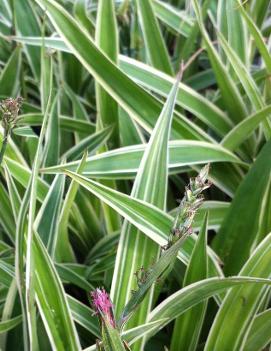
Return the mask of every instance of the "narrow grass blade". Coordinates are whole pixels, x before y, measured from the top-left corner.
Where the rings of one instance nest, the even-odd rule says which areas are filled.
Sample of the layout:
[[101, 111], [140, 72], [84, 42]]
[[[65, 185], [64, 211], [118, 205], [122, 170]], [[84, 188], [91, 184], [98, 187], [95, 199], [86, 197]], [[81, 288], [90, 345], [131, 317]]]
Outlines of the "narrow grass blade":
[[[144, 153], [136, 176], [131, 195], [137, 199], [141, 199], [162, 209], [165, 209], [167, 190], [168, 164], [168, 141], [170, 134], [171, 125], [178, 86], [181, 75], [179, 74], [160, 115]], [[160, 247], [141, 233], [131, 224], [125, 221], [122, 228], [111, 289], [111, 296], [115, 306], [116, 316], [118, 317], [129, 299], [131, 295], [131, 291], [136, 287], [136, 281], [131, 278], [131, 267], [134, 272], [143, 266], [147, 268], [151, 263], [157, 259], [160, 251]], [[153, 289], [151, 289], [128, 324], [130, 328], [134, 327], [145, 322], [148, 314], [151, 307], [153, 295]], [[136, 344], [135, 349], [141, 349], [140, 344]]]
[[[138, 100], [133, 103], [128, 99], [132, 105], [132, 110], [126, 108], [130, 116], [146, 129], [147, 128], [146, 123], [142, 123], [142, 119], [138, 120], [137, 116], [141, 118], [140, 113], [144, 114], [145, 117], [152, 126], [155, 124], [155, 121], [160, 112], [161, 104], [157, 111], [157, 105], [158, 101], [154, 99], [143, 90], [136, 85], [136, 91], [131, 86], [128, 91], [134, 91], [133, 98], [137, 95], [138, 88], [141, 91], [142, 95], [138, 96]], [[223, 167], [219, 166], [220, 167], [213, 166], [211, 171], [212, 181], [227, 194], [232, 197], [235, 192], [237, 187], [240, 182], [240, 178], [236, 172], [236, 169], [232, 169], [229, 165], [223, 165]], [[178, 138], [195, 139], [213, 141], [213, 138], [211, 138], [200, 128], [193, 124], [192, 129], [185, 123], [187, 127], [185, 127], [186, 131], [190, 130], [190, 132], [184, 135], [180, 128], [180, 124], [184, 117], [178, 114], [174, 119], [172, 132], [173, 136]], [[56, 39], [46, 39], [46, 42], [49, 43], [57, 48], [63, 49], [67, 51], [67, 46], [63, 45], [63, 40], [58, 38]], [[28, 43], [32, 42], [35, 45], [41, 45], [41, 38], [32, 38]], [[129, 79], [129, 83], [119, 81], [118, 88], [129, 87], [131, 82]], [[122, 97], [128, 98], [127, 92], [127, 88], [122, 94]], [[116, 81], [108, 77], [106, 83], [111, 83]], [[135, 116], [135, 108], [141, 112]], [[123, 73], [119, 73], [118, 77], [123, 77]], [[100, 73], [104, 74], [108, 70], [104, 70]], [[119, 102], [123, 107], [125, 110], [125, 106]], [[115, 88], [115, 92], [119, 90]], [[227, 172], [227, 177], [224, 176]], [[71, 52], [70, 48], [68, 52]], [[154, 108], [156, 112], [154, 113]], [[140, 104], [138, 105], [139, 100]]]
[[[95, 131], [95, 126], [91, 123], [89, 122], [76, 120], [66, 116], [59, 116], [59, 125], [61, 129], [66, 131], [73, 132], [77, 132], [81, 133], [84, 137], [89, 136], [89, 134], [93, 134]], [[40, 113], [28, 113], [30, 114], [26, 114], [20, 115], [18, 123], [20, 125], [28, 124], [32, 126], [40, 126], [42, 123], [42, 119], [43, 115]]]
[[139, 15], [139, 19], [141, 27], [143, 34], [144, 41], [146, 45], [147, 55], [148, 60], [152, 66], [161, 71], [171, 75], [173, 74], [173, 72], [168, 52], [156, 17], [153, 8], [152, 1], [148, 0], [136, 0], [137, 8]]
[[71, 311], [73, 319], [75, 322], [83, 327], [93, 334], [95, 337], [99, 338], [100, 334], [98, 322], [97, 318], [93, 314], [93, 310], [92, 310], [84, 304], [79, 301], [73, 297], [69, 295], [66, 295], [68, 301], [69, 307]]
[[193, 0], [192, 2], [200, 29], [203, 36], [206, 47], [212, 67], [216, 76], [217, 82], [219, 86], [223, 99], [225, 107], [229, 112], [231, 118], [234, 123], [238, 122], [245, 118], [246, 114], [247, 114], [246, 107], [240, 94], [233, 81], [229, 75], [218, 54], [214, 47], [206, 30], [203, 21], [200, 7], [197, 0]]
[[0, 324], [0, 334], [3, 333], [4, 333], [12, 329], [17, 326], [17, 325], [21, 323], [22, 319], [22, 316], [18, 316], [9, 320], [1, 321]]
[[254, 319], [246, 341], [246, 343], [243, 349], [245, 351], [260, 351], [264, 349], [270, 342], [271, 340], [271, 335], [270, 331], [271, 327], [271, 310], [269, 309], [257, 315]]
[[[239, 58], [244, 64], [247, 68], [248, 66], [249, 55], [247, 54], [249, 47], [249, 45], [247, 33], [247, 29], [244, 23], [242, 16], [238, 10], [238, 6], [235, 0], [230, 0], [226, 2], [220, 1], [221, 10], [219, 12], [220, 19], [219, 17], [218, 22], [225, 24], [220, 27], [220, 31], [223, 35], [229, 44], [231, 48], [235, 51]], [[227, 58], [227, 54], [225, 57]]]
[[271, 106], [269, 105], [247, 117], [246, 119], [235, 126], [224, 138], [221, 143], [222, 146], [229, 150], [234, 151], [258, 128], [260, 123], [270, 117], [271, 111]]
[[[46, 146], [44, 153], [42, 162], [45, 168], [58, 162], [59, 158], [60, 148], [60, 138], [59, 121], [58, 116], [59, 112], [58, 103], [59, 105], [58, 98], [58, 94], [53, 101], [49, 118], [47, 131], [45, 136], [46, 140], [45, 144]], [[45, 178], [47, 181], [48, 179]]]
[[50, 256], [55, 252], [55, 248], [57, 236], [59, 216], [61, 203], [64, 190], [65, 177], [60, 175], [61, 176], [56, 176], [38, 213], [36, 217], [34, 225], [42, 240]]
[[[25, 189], [27, 188], [31, 174], [31, 172], [29, 168], [24, 166], [19, 163], [12, 160], [13, 159], [6, 158], [5, 161], [7, 167], [8, 167], [9, 171], [13, 178], [19, 182], [23, 187]], [[38, 178], [37, 193], [37, 199], [41, 202], [44, 200], [49, 189], [48, 185], [45, 181], [40, 178]]]
[[[13, 315], [14, 316], [13, 312], [14, 308], [16, 305], [17, 289], [16, 280], [14, 277], [9, 287], [3, 307], [1, 322], [10, 322], [12, 319], [14, 323], [14, 318], [10, 319]], [[8, 331], [6, 331], [0, 334], [0, 346], [4, 351], [7, 347], [6, 346], [7, 338], [9, 334]], [[20, 317], [22, 320], [22, 316], [21, 316], [14, 317], [19, 318]]]
[[79, 351], [81, 348], [72, 318], [67, 299], [62, 285], [53, 263], [50, 258], [38, 235], [34, 235], [33, 253], [35, 258], [36, 276], [35, 285], [36, 297], [40, 313], [51, 343], [53, 349], [56, 349], [62, 351]]
[[[124, 339], [128, 342], [130, 346], [138, 340], [142, 338], [145, 334], [152, 332], [152, 330], [156, 330], [159, 325], [165, 321], [163, 320], [159, 320], [157, 321], [143, 324], [134, 328], [123, 331], [121, 335], [122, 335]], [[83, 350], [84, 351], [93, 351], [97, 350], [96, 345], [93, 345]]]
[[16, 135], [31, 138], [36, 138], [38, 137], [36, 133], [35, 133], [31, 127], [23, 126], [25, 127], [17, 127], [13, 129], [13, 134]]
[[[217, 236], [214, 239], [213, 246], [224, 262], [225, 266], [224, 271], [228, 274], [237, 273], [250, 255], [251, 250], [257, 239], [257, 234], [261, 228], [261, 219], [265, 210], [264, 205], [265, 194], [268, 189], [270, 183], [271, 161], [271, 142], [269, 142], [263, 147], [254, 164], [240, 185], [226, 217]], [[242, 247], [241, 252], [238, 248]], [[254, 189], [252, 193], [251, 188]], [[240, 222], [240, 215], [242, 219]], [[266, 233], [271, 229], [269, 228]]]
[[[211, 102], [185, 84], [180, 81], [178, 94], [176, 100], [176, 104], [180, 106], [193, 114], [219, 135], [224, 135], [224, 133], [230, 130], [232, 123], [225, 113]], [[167, 75], [143, 63], [122, 55], [120, 57], [120, 66], [131, 78], [148, 89], [166, 97], [174, 83], [174, 79]]]
[[[192, 307], [215, 295], [220, 293], [235, 286], [242, 286], [246, 287], [253, 286], [261, 287], [264, 285], [270, 285], [271, 283], [269, 279], [263, 279], [243, 276], [241, 277], [215, 278], [211, 278], [200, 281], [190, 285], [178, 291], [167, 298], [154, 309], [149, 316], [148, 322], [150, 322], [165, 318], [164, 324], [159, 327], [158, 331], [187, 310]], [[150, 335], [154, 335], [153, 331]]]
[[87, 1], [85, 0], [75, 0], [73, 10], [75, 16], [81, 23], [85, 28], [86, 30], [90, 32], [94, 32], [95, 30], [95, 25], [94, 20], [87, 11]]
[[[156, 99], [135, 83], [111, 62], [97, 47], [89, 36], [85, 33], [71, 16], [58, 4], [53, 0], [35, 0], [41, 5], [45, 6], [58, 31], [67, 45], [89, 72], [94, 76], [97, 81], [119, 104], [125, 110], [147, 131], [151, 131], [155, 124], [161, 110], [162, 104]], [[173, 124], [173, 134], [191, 139], [200, 139], [204, 138], [205, 133], [190, 121], [184, 117], [179, 116], [179, 118], [175, 118]]]
[[78, 158], [82, 157], [83, 153], [86, 149], [89, 154], [93, 154], [99, 147], [104, 146], [105, 143], [109, 138], [112, 132], [112, 128], [108, 126], [108, 128], [101, 129], [99, 132], [92, 134], [87, 137], [83, 139], [77, 144], [72, 147], [65, 153], [62, 156], [63, 159], [69, 161], [77, 160]]
[[[114, 0], [101, 0], [98, 5], [95, 38], [95, 42], [98, 48], [113, 62], [118, 66], [118, 58], [119, 46], [117, 22], [116, 17], [114, 4]], [[117, 102], [97, 81], [95, 86], [96, 98], [97, 113], [96, 130], [99, 131], [103, 128], [113, 127], [113, 130], [106, 145], [99, 150], [100, 152], [109, 149], [113, 149], [119, 147], [120, 143], [119, 124], [119, 108]], [[106, 225], [106, 230], [109, 235], [120, 228], [120, 223], [119, 218], [107, 204], [101, 204]], [[104, 184], [112, 188], [116, 188], [115, 181], [104, 181]], [[111, 33], [110, 37], [107, 33]]]
[[13, 211], [12, 204], [10, 200], [9, 195], [3, 184], [0, 184], [0, 221], [1, 225], [5, 231], [11, 243], [15, 243], [16, 234], [15, 236], [16, 229], [14, 216]]
[[187, 13], [180, 11], [174, 7], [167, 3], [157, 0], [153, 0], [152, 4], [156, 17], [172, 29], [177, 33], [182, 35], [187, 38], [190, 34], [193, 27], [194, 22], [192, 16], [190, 19]]
[[[263, 297], [264, 297], [266, 291], [263, 287], [256, 285], [252, 285], [247, 287], [240, 287], [232, 289], [225, 298], [222, 305], [217, 314], [214, 321], [205, 346], [206, 351], [218, 349], [222, 351], [225, 350], [234, 350], [232, 351], [242, 350], [247, 338], [251, 324]], [[269, 234], [254, 251], [249, 258], [240, 272], [238, 276], [245, 276], [269, 278], [271, 272], [270, 268], [271, 250], [271, 234]]]
[[67, 266], [68, 265], [62, 264], [55, 264], [56, 269], [59, 276], [62, 282], [72, 284], [80, 288], [85, 290], [88, 293], [95, 288], [83, 277]]
[[[37, 187], [37, 183], [38, 173], [42, 156], [42, 145], [45, 135], [51, 107], [53, 76], [53, 63], [51, 58], [50, 73], [50, 94], [49, 94], [43, 121], [33, 165], [32, 172], [28, 188], [25, 195], [25, 200], [29, 203], [27, 228], [26, 243], [26, 249], [20, 251], [22, 261], [25, 253], [25, 261], [26, 265], [25, 272], [25, 293], [27, 317], [29, 331], [30, 345], [30, 350], [36, 347], [35, 342], [36, 335], [34, 330], [35, 326], [33, 322], [35, 318], [34, 295], [33, 283], [34, 271], [34, 264], [32, 250], [33, 227], [36, 213]], [[21, 239], [23, 245], [24, 236], [22, 231], [20, 241]]]
[[[114, 178], [118, 179], [125, 178], [133, 178], [138, 171], [141, 160], [146, 149], [146, 145], [142, 144], [122, 148], [103, 153], [95, 156], [88, 157], [82, 172], [85, 176], [99, 178]], [[171, 173], [178, 172], [183, 167], [216, 162], [223, 162], [242, 163], [242, 161], [226, 149], [220, 146], [209, 143], [192, 141], [176, 141], [169, 141], [169, 162], [168, 166]], [[68, 170], [75, 171], [80, 161], [76, 161], [57, 166], [46, 168], [41, 171], [45, 173], [56, 173], [61, 172], [64, 168]]]
[[[271, 59], [269, 51], [266, 45], [263, 37], [259, 29], [243, 6], [241, 2], [238, 0], [239, 5], [238, 9], [243, 17], [253, 38], [258, 49], [266, 66], [266, 68], [270, 75], [271, 71]], [[261, 1], [257, 1], [258, 4]], [[267, 1], [266, 4], [268, 3]]]
[[18, 91], [18, 87], [19, 75], [21, 67], [21, 48], [18, 46], [13, 52], [5, 66], [1, 72], [0, 77], [0, 95], [8, 97], [16, 97]]
[[[207, 306], [207, 301], [199, 304], [182, 315], [175, 321], [173, 334], [172, 335], [170, 348], [172, 351], [184, 349], [187, 350], [192, 351], [196, 350]], [[208, 263], [206, 247], [207, 247], [207, 237], [208, 217], [208, 213], [204, 219], [201, 230], [191, 256], [191, 259], [186, 271], [183, 285], [186, 286], [200, 280], [206, 279], [208, 276]]]
[[[14, 1], [14, 14], [15, 26], [17, 35], [26, 36], [40, 36], [41, 34], [40, 25], [36, 14], [34, 8], [30, 4], [29, 0], [23, 0], [21, 1]], [[35, 47], [26, 46], [25, 49], [26, 55], [35, 78], [38, 79], [40, 76], [41, 69], [40, 60], [40, 49]]]
[[[113, 208], [121, 215], [154, 241], [161, 246], [167, 245], [168, 235], [172, 226], [173, 218], [164, 212], [144, 201], [136, 199], [127, 195], [108, 188], [94, 181], [69, 171], [65, 171], [66, 174], [100, 199], [108, 204]], [[190, 236], [184, 243], [178, 257], [186, 264], [188, 264], [192, 250], [194, 246], [195, 240], [194, 236]], [[221, 275], [221, 271], [218, 263], [219, 261], [217, 257], [214, 257], [212, 252], [208, 249], [208, 254], [211, 259], [209, 263], [210, 273], [212, 275]]]
[[[73, 181], [70, 184], [63, 203], [61, 210], [59, 221], [59, 228], [58, 235], [56, 241], [55, 252], [54, 250], [53, 257], [59, 262], [71, 262], [75, 261], [74, 253], [69, 241], [68, 230], [69, 218], [71, 214], [71, 209], [77, 193], [78, 189], [78, 184]], [[78, 164], [77, 172], [81, 172], [84, 165], [86, 154], [85, 154], [82, 159], [79, 165]]]
[[[228, 59], [231, 64], [247, 95], [255, 111], [259, 110], [265, 107], [265, 104], [261, 94], [256, 84], [248, 71], [245, 66], [242, 62], [237, 55], [229, 45], [226, 40], [222, 35], [222, 34], [218, 32], [218, 36], [222, 47], [226, 54]], [[265, 121], [263, 121], [264, 129], [267, 140], [271, 137], [271, 123], [268, 119]]]
[[[101, 0], [98, 5], [97, 14], [97, 19], [95, 35], [95, 43], [107, 57], [115, 63], [118, 64], [118, 48], [119, 44], [118, 39], [118, 32], [113, 0]], [[97, 117], [97, 131], [110, 126], [114, 128], [108, 145], [109, 149], [115, 148], [119, 146], [119, 132], [118, 109], [118, 105], [117, 103], [100, 84], [96, 84], [96, 100], [98, 116]], [[110, 37], [107, 33], [111, 33]]]
[[253, 18], [255, 19], [255, 22], [260, 29], [266, 17], [269, 4], [269, 2], [264, 0], [253, 0], [251, 3], [249, 8], [251, 13], [253, 14]]

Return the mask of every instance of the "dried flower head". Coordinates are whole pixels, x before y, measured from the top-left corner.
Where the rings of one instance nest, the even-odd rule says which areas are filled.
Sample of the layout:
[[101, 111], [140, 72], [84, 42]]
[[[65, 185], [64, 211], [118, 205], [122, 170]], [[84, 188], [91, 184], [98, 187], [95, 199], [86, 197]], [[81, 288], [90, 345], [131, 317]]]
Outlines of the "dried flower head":
[[180, 237], [185, 236], [192, 234], [192, 224], [196, 213], [198, 209], [202, 204], [204, 199], [201, 193], [212, 185], [208, 180], [209, 166], [210, 165], [206, 165], [200, 172], [196, 178], [191, 178], [189, 184], [185, 189], [185, 194], [183, 198], [180, 202], [178, 210], [169, 238], [168, 243], [165, 248], [166, 249], [173, 245]]
[[116, 325], [113, 312], [113, 305], [107, 292], [103, 289], [98, 288], [92, 292], [91, 293], [92, 302], [95, 312], [100, 318], [100, 320], [109, 323], [114, 329]]
[[0, 102], [0, 112], [1, 110], [3, 128], [6, 130], [10, 130], [14, 128], [16, 124], [18, 116], [19, 111], [21, 107], [23, 99], [20, 97], [16, 97], [18, 98], [8, 98]]
[[145, 283], [147, 279], [149, 274], [151, 273], [147, 270], [146, 270], [143, 266], [139, 268], [134, 274], [136, 277], [138, 287], [139, 287]]

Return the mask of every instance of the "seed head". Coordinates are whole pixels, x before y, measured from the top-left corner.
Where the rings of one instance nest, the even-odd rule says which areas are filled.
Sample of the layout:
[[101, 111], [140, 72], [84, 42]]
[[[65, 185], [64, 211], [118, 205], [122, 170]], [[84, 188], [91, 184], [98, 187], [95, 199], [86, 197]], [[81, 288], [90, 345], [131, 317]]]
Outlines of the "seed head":
[[16, 124], [18, 116], [19, 111], [21, 107], [23, 99], [20, 97], [16, 97], [18, 98], [8, 98], [0, 102], [0, 112], [1, 110], [3, 128], [6, 130], [10, 130], [14, 128]]
[[180, 237], [184, 236], [191, 235], [193, 231], [192, 228], [192, 224], [196, 213], [198, 209], [202, 204], [204, 199], [202, 195], [203, 191], [210, 187], [211, 183], [208, 181], [209, 165], [205, 166], [202, 169], [196, 178], [191, 178], [189, 184], [185, 189], [185, 193], [183, 198], [180, 202], [177, 214], [174, 221], [173, 226], [170, 233], [168, 243], [165, 247], [166, 250], [175, 243]]

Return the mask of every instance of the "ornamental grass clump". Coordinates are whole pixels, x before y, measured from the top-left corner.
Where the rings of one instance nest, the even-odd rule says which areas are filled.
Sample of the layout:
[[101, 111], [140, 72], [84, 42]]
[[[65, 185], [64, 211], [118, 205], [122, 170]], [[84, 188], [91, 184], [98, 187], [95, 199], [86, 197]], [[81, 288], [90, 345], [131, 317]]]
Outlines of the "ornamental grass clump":
[[[271, 346], [271, 302], [269, 292], [271, 269], [271, 117], [270, 50], [271, 14], [270, 0], [75, 0], [1, 0], [0, 8], [0, 351], [117, 351], [121, 350], [144, 351], [263, 351]], [[184, 198], [175, 203], [181, 193]]]
[[[93, 307], [95, 312], [99, 319], [103, 344], [106, 350], [105, 345], [110, 344], [114, 345], [116, 335], [118, 335], [117, 342], [121, 339], [121, 331], [128, 320], [140, 305], [151, 288], [153, 284], [159, 281], [164, 280], [173, 268], [177, 255], [186, 238], [193, 233], [192, 225], [195, 214], [203, 202], [202, 192], [210, 187], [211, 183], [208, 181], [209, 165], [206, 165], [200, 172], [197, 177], [190, 179], [190, 183], [185, 189], [185, 194], [177, 210], [177, 214], [174, 220], [169, 238], [168, 243], [157, 262], [151, 266], [146, 268], [142, 267], [135, 272], [138, 288], [137, 290], [132, 291], [132, 296], [125, 306], [118, 321], [114, 320], [113, 305], [107, 292], [103, 289], [98, 288], [91, 293]], [[114, 329], [113, 335], [106, 332], [109, 329]], [[128, 347], [127, 342], [124, 347]]]

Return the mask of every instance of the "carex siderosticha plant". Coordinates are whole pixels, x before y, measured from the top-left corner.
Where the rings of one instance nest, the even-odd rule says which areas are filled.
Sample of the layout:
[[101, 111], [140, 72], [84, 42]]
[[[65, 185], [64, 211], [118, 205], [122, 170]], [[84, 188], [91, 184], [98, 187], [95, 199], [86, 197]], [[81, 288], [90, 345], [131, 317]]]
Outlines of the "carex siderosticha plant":
[[[270, 90], [271, 58], [270, 54], [271, 14], [270, 0], [58, 0], [2, 0], [0, 4], [0, 351], [89, 351], [93, 350], [172, 351], [266, 351], [271, 345], [270, 263], [271, 259], [271, 97]], [[185, 194], [178, 204], [179, 194]]]
[[190, 180], [189, 186], [185, 187], [185, 195], [181, 201], [169, 235], [168, 242], [164, 248], [157, 262], [150, 267], [142, 267], [135, 273], [138, 289], [132, 292], [132, 296], [124, 308], [118, 321], [114, 315], [114, 308], [109, 296], [104, 289], [98, 288], [91, 293], [92, 302], [95, 312], [99, 317], [103, 347], [97, 343], [99, 348], [104, 349], [130, 349], [128, 345], [125, 341], [121, 341], [121, 336], [120, 332], [130, 316], [136, 309], [144, 299], [153, 284], [159, 280], [164, 280], [173, 268], [178, 252], [186, 238], [193, 233], [192, 225], [194, 217], [197, 211], [202, 204], [204, 199], [201, 193], [211, 186], [207, 179], [208, 175], [209, 165], [204, 167], [196, 178]]

